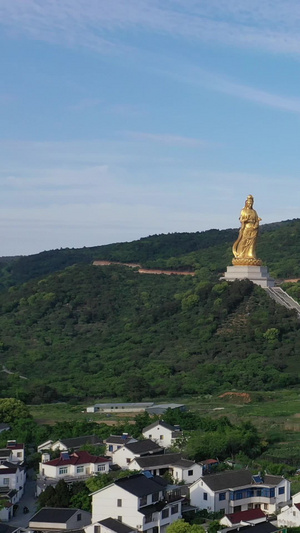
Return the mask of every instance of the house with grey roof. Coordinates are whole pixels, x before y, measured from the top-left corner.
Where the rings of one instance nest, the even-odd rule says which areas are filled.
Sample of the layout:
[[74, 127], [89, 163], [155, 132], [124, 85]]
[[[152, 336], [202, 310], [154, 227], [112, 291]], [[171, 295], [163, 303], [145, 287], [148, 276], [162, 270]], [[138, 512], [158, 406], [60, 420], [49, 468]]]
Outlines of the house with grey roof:
[[78, 451], [81, 447], [87, 445], [98, 446], [103, 445], [103, 440], [98, 437], [99, 436], [93, 435], [87, 435], [85, 436], [81, 436], [73, 438], [59, 439], [56, 441], [48, 440], [40, 444], [37, 449], [38, 452], [42, 452], [46, 450], [74, 451]]
[[45, 507], [41, 509], [30, 519], [27, 531], [32, 532], [37, 531], [37, 532], [60, 531], [77, 531], [82, 530], [82, 533], [84, 533], [83, 527], [91, 523], [91, 513], [75, 508], [57, 508]]
[[290, 499], [290, 482], [282, 476], [264, 475], [253, 475], [249, 469], [242, 470], [229, 470], [219, 473], [207, 475], [199, 479], [190, 486], [190, 500], [191, 504], [199, 509], [206, 509], [211, 512], [223, 512], [223, 514], [230, 514], [255, 508], [260, 508], [267, 514], [271, 514], [277, 511], [278, 507]]
[[183, 434], [178, 426], [174, 426], [165, 422], [161, 420], [153, 423], [147, 426], [143, 430], [143, 434], [144, 438], [151, 439], [158, 443], [161, 447], [168, 448], [176, 443], [176, 439], [180, 438]]
[[114, 452], [121, 448], [125, 445], [130, 443], [137, 442], [137, 439], [134, 438], [127, 433], [123, 433], [122, 435], [112, 435], [105, 439], [104, 442], [106, 446], [106, 452], [105, 452], [107, 456], [112, 456]]
[[176, 483], [182, 482], [190, 484], [200, 478], [203, 474], [203, 467], [193, 461], [182, 458], [181, 453], [172, 453], [170, 454], [163, 454], [138, 457], [132, 460], [128, 467], [129, 470], [138, 470], [147, 471], [154, 475], [162, 476], [166, 473], [170, 474]]
[[99, 490], [93, 493], [92, 498], [92, 523], [100, 522], [107, 518], [112, 518], [119, 521], [136, 530], [152, 533], [159, 527], [161, 533], [165, 533], [167, 527], [176, 520], [181, 517], [181, 509], [182, 499], [179, 486], [169, 485], [163, 478], [157, 477], [147, 477], [141, 473], [116, 480], [114, 483]]
[[142, 457], [151, 455], [156, 454], [163, 454], [165, 450], [156, 443], [149, 439], [134, 442], [130, 442], [115, 451], [112, 457], [113, 464], [117, 464], [122, 468], [127, 469], [132, 460], [137, 457]]

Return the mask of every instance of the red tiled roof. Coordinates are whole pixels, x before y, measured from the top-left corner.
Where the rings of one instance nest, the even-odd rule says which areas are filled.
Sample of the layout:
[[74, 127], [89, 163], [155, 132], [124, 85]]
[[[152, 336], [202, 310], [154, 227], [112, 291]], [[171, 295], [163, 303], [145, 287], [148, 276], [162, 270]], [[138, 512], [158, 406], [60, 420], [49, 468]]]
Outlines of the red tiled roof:
[[202, 465], [206, 464], [206, 465], [210, 464], [214, 464], [218, 463], [218, 461], [214, 459], [208, 459], [200, 462], [202, 463], [200, 464], [204, 464]]
[[24, 444], [19, 443], [15, 443], [17, 444], [7, 446], [7, 449], [11, 450], [20, 449], [24, 449]]
[[43, 464], [54, 466], [60, 466], [72, 464], [73, 465], [79, 465], [93, 463], [103, 463], [110, 462], [110, 459], [98, 456], [91, 455], [89, 452], [83, 451], [78, 451], [70, 454], [68, 459], [63, 459], [62, 456], [56, 459], [51, 460]]
[[252, 509], [244, 511], [238, 512], [232, 514], [226, 515], [233, 524], [238, 523], [242, 521], [248, 522], [249, 521], [258, 519], [262, 518], [266, 518], [265, 514], [261, 509], [257, 508], [258, 509]]

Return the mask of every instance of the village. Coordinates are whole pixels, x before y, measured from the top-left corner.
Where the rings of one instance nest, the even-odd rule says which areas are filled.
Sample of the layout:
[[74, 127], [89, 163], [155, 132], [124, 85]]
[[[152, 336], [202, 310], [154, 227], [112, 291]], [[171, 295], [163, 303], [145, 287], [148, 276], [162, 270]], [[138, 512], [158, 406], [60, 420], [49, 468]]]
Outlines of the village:
[[[291, 497], [290, 481], [283, 476], [259, 472], [254, 473], [248, 468], [233, 469], [233, 465], [226, 465], [228, 469], [221, 470], [218, 458], [208, 457], [199, 462], [186, 459], [182, 453], [173, 451], [184, 437], [184, 433], [179, 426], [169, 424], [163, 420], [163, 410], [170, 409], [186, 412], [183, 404], [163, 404], [156, 406], [149, 402], [134, 404], [100, 404], [87, 408], [87, 412], [118, 410], [136, 412], [147, 409], [161, 413], [152, 423], [143, 428], [141, 438], [134, 438], [128, 433], [112, 434], [103, 441], [95, 435], [87, 435], [66, 439], [48, 440], [40, 444], [36, 450], [40, 455], [38, 473], [28, 482], [34, 485], [34, 494], [31, 500], [26, 499], [27, 483], [25, 445], [12, 440], [8, 441], [6, 447], [0, 450], [0, 533], [9, 533], [61, 531], [84, 533], [164, 533], [175, 523], [189, 523], [192, 517], [200, 513], [208, 518], [202, 522], [206, 530], [213, 519], [217, 531], [239, 531], [257, 533], [272, 533], [290, 527], [300, 527], [300, 492]], [[63, 482], [70, 489], [74, 483], [104, 477], [112, 473], [117, 473], [115, 480], [91, 493], [92, 505], [91, 513], [80, 508], [39, 506], [40, 496]], [[104, 455], [95, 455], [85, 449], [103, 446]], [[4, 432], [9, 429], [9, 424], [0, 424], [0, 431]]]

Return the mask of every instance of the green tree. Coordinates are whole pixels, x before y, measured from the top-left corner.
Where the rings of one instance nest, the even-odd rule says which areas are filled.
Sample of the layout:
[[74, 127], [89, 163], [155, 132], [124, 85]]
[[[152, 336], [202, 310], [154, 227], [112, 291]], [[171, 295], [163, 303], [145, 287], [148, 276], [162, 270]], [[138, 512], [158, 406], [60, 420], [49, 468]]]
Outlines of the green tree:
[[187, 522], [183, 519], [179, 519], [167, 527], [167, 533], [205, 533], [205, 529], [202, 526], [198, 524], [194, 524], [192, 525]]
[[4, 398], [0, 400], [0, 422], [12, 423], [18, 419], [31, 418], [29, 411], [26, 405], [21, 401], [14, 398]]

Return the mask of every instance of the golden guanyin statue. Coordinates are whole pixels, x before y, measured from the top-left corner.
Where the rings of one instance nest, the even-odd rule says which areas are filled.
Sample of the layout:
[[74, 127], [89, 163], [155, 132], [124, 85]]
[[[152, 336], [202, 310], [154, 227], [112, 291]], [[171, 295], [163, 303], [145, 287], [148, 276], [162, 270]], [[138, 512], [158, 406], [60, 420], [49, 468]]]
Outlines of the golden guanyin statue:
[[256, 250], [255, 250], [261, 218], [258, 217], [257, 213], [253, 208], [254, 199], [252, 195], [249, 195], [246, 200], [245, 206], [241, 211], [240, 218], [241, 226], [238, 238], [234, 244], [232, 249], [234, 257], [232, 261], [233, 265], [237, 266], [240, 265], [245, 265], [258, 266], [262, 265], [262, 261], [256, 258]]

